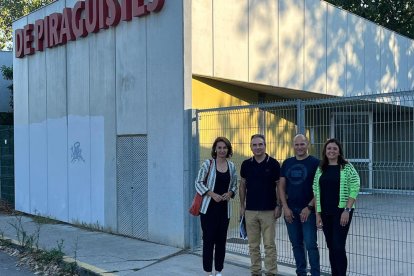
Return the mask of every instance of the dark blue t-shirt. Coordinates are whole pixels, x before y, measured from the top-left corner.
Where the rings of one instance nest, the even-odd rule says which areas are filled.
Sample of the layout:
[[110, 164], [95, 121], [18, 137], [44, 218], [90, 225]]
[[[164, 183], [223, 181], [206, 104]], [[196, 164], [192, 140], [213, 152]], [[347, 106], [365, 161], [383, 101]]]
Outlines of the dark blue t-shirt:
[[279, 179], [280, 175], [280, 165], [278, 161], [266, 154], [266, 158], [262, 162], [258, 163], [253, 157], [244, 161], [241, 166], [240, 174], [246, 181], [246, 210], [261, 211], [274, 210], [276, 206], [276, 183]]
[[287, 203], [290, 208], [302, 208], [306, 207], [313, 197], [313, 192], [312, 188], [314, 176], [316, 171], [319, 164], [319, 160], [312, 156], [308, 156], [308, 157], [302, 160], [298, 160], [294, 157], [289, 158], [284, 161], [281, 170], [281, 176], [286, 178], [286, 185]]

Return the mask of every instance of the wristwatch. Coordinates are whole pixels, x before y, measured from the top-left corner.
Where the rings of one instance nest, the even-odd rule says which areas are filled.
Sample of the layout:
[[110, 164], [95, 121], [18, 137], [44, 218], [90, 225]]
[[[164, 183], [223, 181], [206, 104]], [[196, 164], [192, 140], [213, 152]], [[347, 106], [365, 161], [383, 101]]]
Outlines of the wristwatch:
[[315, 210], [314, 209], [314, 206], [310, 205], [308, 205], [307, 208], [311, 211]]
[[352, 208], [350, 208], [346, 207], [345, 209], [344, 207], [344, 211], [348, 212], [349, 214], [352, 210]]

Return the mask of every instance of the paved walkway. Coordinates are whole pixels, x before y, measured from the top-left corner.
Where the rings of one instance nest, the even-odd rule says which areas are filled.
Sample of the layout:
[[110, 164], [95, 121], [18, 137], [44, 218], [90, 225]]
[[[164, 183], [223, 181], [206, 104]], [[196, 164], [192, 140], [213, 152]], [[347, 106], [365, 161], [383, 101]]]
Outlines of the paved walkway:
[[[28, 216], [17, 217], [0, 214], [0, 233], [5, 237], [18, 241], [16, 227], [20, 219], [23, 230], [29, 235], [39, 233], [39, 247], [50, 250], [57, 247], [59, 242], [63, 242], [63, 250], [68, 260], [76, 259], [80, 267], [92, 274], [103, 275], [170, 275], [185, 276], [204, 275], [202, 268], [202, 260], [200, 255], [177, 248], [106, 233], [92, 231], [66, 224], [43, 224], [36, 223]], [[227, 254], [223, 275], [235, 275], [239, 276], [250, 275], [248, 267], [249, 262], [248, 258]], [[279, 266], [280, 275], [288, 276], [295, 275], [294, 270], [290, 268]]]
[[16, 266], [17, 261], [18, 261], [17, 257], [8, 255], [8, 254], [0, 250], [0, 275], [15, 276], [31, 276], [35, 275], [35, 274], [25, 267]]

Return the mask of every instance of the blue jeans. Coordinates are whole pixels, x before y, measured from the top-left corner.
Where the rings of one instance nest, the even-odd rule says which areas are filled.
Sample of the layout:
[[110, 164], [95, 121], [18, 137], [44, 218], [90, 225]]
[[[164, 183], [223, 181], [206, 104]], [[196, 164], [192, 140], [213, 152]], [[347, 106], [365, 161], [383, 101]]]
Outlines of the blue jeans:
[[300, 217], [301, 208], [291, 208], [294, 216], [293, 222], [289, 223], [285, 220], [287, 228], [290, 241], [292, 243], [292, 247], [297, 269], [296, 270], [297, 275], [303, 276], [301, 275], [307, 276], [307, 264], [306, 259], [305, 246], [308, 253], [308, 257], [312, 276], [320, 276], [320, 270], [319, 253], [317, 243], [317, 238], [316, 217], [314, 211], [310, 214], [306, 222], [302, 223], [301, 224]]

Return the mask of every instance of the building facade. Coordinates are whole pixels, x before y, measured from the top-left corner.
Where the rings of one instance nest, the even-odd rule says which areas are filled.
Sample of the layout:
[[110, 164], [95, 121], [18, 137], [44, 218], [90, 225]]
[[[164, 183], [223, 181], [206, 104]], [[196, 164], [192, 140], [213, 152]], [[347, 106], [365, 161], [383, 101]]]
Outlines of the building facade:
[[[348, 96], [369, 93], [379, 93], [414, 88], [414, 41], [318, 0], [223, 0], [143, 1], [89, 1], [59, 0], [15, 22], [14, 72], [15, 106], [15, 174], [16, 210], [43, 215], [69, 222], [96, 225], [112, 231], [156, 242], [182, 247], [190, 246], [193, 236], [194, 220], [186, 213], [193, 190], [194, 172], [198, 165], [198, 156], [194, 152], [192, 110], [205, 107], [238, 105], [269, 100]], [[207, 149], [211, 141], [204, 141]]]

